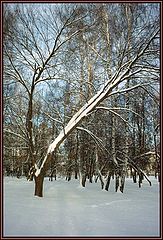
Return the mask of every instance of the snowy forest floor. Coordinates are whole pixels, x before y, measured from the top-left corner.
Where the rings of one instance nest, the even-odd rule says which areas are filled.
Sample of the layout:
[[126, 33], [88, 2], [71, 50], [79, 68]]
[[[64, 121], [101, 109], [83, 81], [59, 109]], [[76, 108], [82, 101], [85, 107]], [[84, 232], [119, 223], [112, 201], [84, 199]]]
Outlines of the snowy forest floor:
[[58, 178], [57, 181], [49, 182], [47, 177], [44, 182], [44, 198], [33, 197], [34, 187], [34, 182], [29, 182], [24, 178], [20, 179], [9, 177], [4, 177], [4, 236], [77, 236], [136, 236], [159, 236], [160, 221], [159, 196], [159, 185], [157, 181], [154, 177], [150, 178], [152, 182], [151, 188], [148, 183], [144, 179], [142, 188], [138, 188], [138, 184], [134, 184], [131, 179], [126, 179], [125, 189], [123, 194], [119, 192], [114, 192], [114, 180], [111, 181], [111, 185], [108, 192], [100, 189], [100, 183], [87, 183], [85, 188], [79, 187], [79, 180], [72, 180], [68, 182], [61, 178]]

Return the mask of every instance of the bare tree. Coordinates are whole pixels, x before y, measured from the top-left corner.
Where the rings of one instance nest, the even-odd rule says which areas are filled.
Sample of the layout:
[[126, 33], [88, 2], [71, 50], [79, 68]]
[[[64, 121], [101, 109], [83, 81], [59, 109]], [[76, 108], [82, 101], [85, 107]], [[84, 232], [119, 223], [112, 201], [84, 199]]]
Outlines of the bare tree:
[[[70, 34], [65, 29], [74, 22], [72, 21], [76, 21], [79, 16], [76, 12], [76, 8], [72, 8], [68, 13], [68, 16], [62, 21], [62, 16], [61, 12], [62, 6], [59, 7], [55, 6], [54, 8], [50, 7], [49, 8], [47, 13], [42, 11], [41, 18], [45, 20], [43, 24], [39, 14], [39, 17], [37, 13], [37, 8], [29, 5], [26, 7], [23, 5], [19, 7], [17, 13], [17, 20], [22, 28], [22, 32], [18, 32], [20, 28], [15, 28], [11, 36], [9, 31], [8, 36], [10, 37], [14, 37], [11, 44], [15, 55], [11, 55], [11, 51], [7, 47], [5, 43], [4, 48], [4, 54], [8, 62], [8, 65], [6, 65], [5, 73], [7, 78], [12, 79], [20, 84], [26, 91], [26, 96], [28, 100], [27, 106], [26, 123], [26, 127], [28, 143], [30, 154], [29, 158], [31, 167], [35, 163], [36, 159], [35, 158], [36, 153], [35, 144], [35, 138], [33, 130], [34, 98], [35, 92], [38, 85], [43, 82], [51, 80], [57, 80], [61, 78], [62, 74], [60, 74], [61, 65], [60, 60], [61, 58], [56, 54], [60, 54], [60, 48], [68, 41], [73, 37], [79, 33], [83, 29], [78, 29], [78, 30]], [[58, 20], [54, 19], [53, 13], [58, 14]], [[49, 17], [45, 19], [46, 13]]]

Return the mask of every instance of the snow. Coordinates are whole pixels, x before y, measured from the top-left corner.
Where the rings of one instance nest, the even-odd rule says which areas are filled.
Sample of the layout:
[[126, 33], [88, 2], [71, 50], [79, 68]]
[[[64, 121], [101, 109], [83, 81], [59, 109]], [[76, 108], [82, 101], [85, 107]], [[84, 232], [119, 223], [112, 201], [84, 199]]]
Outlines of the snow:
[[38, 168], [37, 164], [35, 164], [35, 168], [36, 170], [35, 175], [37, 178], [40, 173], [41, 169]]
[[142, 188], [138, 188], [138, 184], [134, 184], [130, 178], [126, 180], [125, 190], [123, 194], [119, 192], [114, 192], [114, 180], [111, 181], [111, 185], [108, 192], [100, 189], [100, 183], [91, 183], [87, 182], [86, 188], [81, 187], [78, 180], [65, 181], [65, 179], [60, 178], [50, 183], [46, 177], [44, 184], [44, 198], [33, 197], [34, 186], [34, 182], [28, 182], [25, 178], [20, 179], [9, 177], [4, 177], [4, 236], [46, 236], [44, 237], [53, 236], [118, 236], [133, 236], [137, 237], [139, 236], [154, 237], [159, 236], [159, 219], [160, 215], [159, 204], [159, 186], [156, 179], [151, 176], [152, 186], [149, 186], [148, 182], [144, 181]]
[[35, 173], [35, 176], [38, 177], [38, 175], [39, 175], [41, 170], [39, 169], [37, 169]]

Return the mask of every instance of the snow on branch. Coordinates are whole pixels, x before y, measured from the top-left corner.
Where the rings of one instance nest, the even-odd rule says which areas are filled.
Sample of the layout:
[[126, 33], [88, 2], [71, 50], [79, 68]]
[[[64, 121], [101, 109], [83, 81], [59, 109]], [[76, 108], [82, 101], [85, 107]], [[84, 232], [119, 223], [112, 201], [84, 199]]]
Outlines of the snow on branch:
[[108, 96], [109, 97], [116, 94], [126, 93], [140, 87], [142, 87], [142, 84], [138, 84], [132, 87], [121, 90], [118, 90], [110, 93]]

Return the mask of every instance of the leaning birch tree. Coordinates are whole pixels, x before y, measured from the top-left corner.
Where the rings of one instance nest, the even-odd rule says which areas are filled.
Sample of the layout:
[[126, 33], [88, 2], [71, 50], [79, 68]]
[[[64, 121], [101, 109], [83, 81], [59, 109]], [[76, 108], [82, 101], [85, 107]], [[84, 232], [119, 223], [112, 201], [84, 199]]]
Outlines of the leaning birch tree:
[[[35, 166], [35, 176], [36, 184], [35, 195], [39, 196], [41, 197], [43, 193], [42, 194], [43, 186], [43, 182], [45, 175], [47, 167], [47, 165], [50, 160], [52, 156], [52, 154], [61, 144], [74, 129], [78, 126], [80, 122], [91, 114], [102, 101], [111, 96], [114, 94], [114, 90], [116, 86], [125, 81], [132, 76], [135, 76], [136, 74], [140, 74], [144, 72], [143, 66], [137, 67], [135, 69], [135, 66], [139, 60], [143, 57], [146, 52], [146, 51], [150, 51], [150, 46], [153, 40], [157, 37], [159, 33], [159, 29], [157, 29], [147, 38], [149, 39], [145, 39], [145, 43], [142, 43], [135, 55], [130, 60], [125, 62], [119, 69], [119, 70], [115, 72], [111, 79], [109, 79], [101, 89], [74, 115], [65, 127], [60, 133], [56, 139], [50, 144], [48, 148], [47, 153], [40, 167], [35, 163], [34, 168]], [[126, 91], [133, 90], [134, 88], [141, 87], [140, 83], [130, 89], [126, 89]]]

